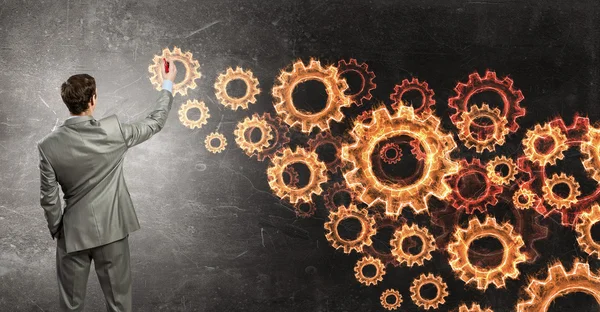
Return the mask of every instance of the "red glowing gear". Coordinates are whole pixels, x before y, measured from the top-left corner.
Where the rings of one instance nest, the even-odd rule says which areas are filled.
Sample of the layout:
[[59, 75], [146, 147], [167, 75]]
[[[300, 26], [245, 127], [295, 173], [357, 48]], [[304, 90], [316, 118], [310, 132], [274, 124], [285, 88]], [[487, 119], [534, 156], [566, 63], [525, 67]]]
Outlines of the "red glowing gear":
[[297, 171], [291, 166], [287, 166], [284, 171], [283, 174], [287, 174], [288, 176], [289, 182], [286, 184], [292, 187], [296, 187], [299, 182], [299, 175]]
[[273, 139], [269, 141], [269, 145], [261, 150], [252, 155], [256, 155], [258, 161], [263, 161], [268, 158], [272, 159], [276, 152], [287, 145], [290, 141], [289, 134], [289, 127], [282, 122], [280, 118], [276, 116], [272, 117], [270, 113], [264, 113], [260, 118], [266, 120], [271, 129]]
[[432, 107], [434, 106], [436, 102], [434, 98], [434, 91], [428, 87], [428, 83], [424, 81], [420, 82], [418, 79], [413, 77], [411, 81], [407, 79], [402, 80], [401, 85], [395, 85], [394, 89], [394, 93], [390, 95], [390, 99], [393, 101], [392, 106], [393, 110], [398, 110], [399, 107], [405, 105], [401, 98], [406, 92], [415, 90], [422, 94], [422, 98], [421, 105], [414, 109], [416, 114], [424, 117], [433, 113]]
[[[379, 154], [381, 159], [386, 163], [389, 164], [395, 164], [401, 160], [402, 155], [402, 151], [399, 145], [395, 143], [386, 143], [381, 149]], [[393, 156], [388, 156], [388, 151], [393, 151]]]
[[512, 134], [517, 131], [519, 127], [516, 119], [525, 115], [526, 110], [520, 106], [520, 102], [524, 99], [522, 92], [513, 88], [513, 81], [510, 77], [505, 77], [501, 80], [497, 79], [496, 72], [488, 70], [483, 78], [476, 72], [470, 75], [467, 83], [458, 83], [454, 90], [458, 94], [448, 100], [448, 106], [455, 111], [450, 117], [454, 125], [458, 122], [462, 113], [468, 111], [469, 103], [470, 98], [475, 94], [486, 91], [494, 91], [503, 99], [503, 105], [502, 116], [508, 120], [507, 127]]
[[[488, 206], [494, 205], [498, 203], [497, 195], [501, 193], [503, 189], [502, 187], [490, 181], [487, 175], [487, 171], [478, 158], [474, 158], [470, 164], [464, 159], [460, 161], [460, 167], [459, 172], [447, 178], [448, 183], [453, 190], [447, 199], [456, 209], [460, 209], [464, 208], [467, 214], [472, 214], [475, 210], [479, 210], [481, 212], [486, 212]], [[482, 193], [474, 198], [462, 196], [464, 195], [460, 191], [466, 188], [471, 188], [470, 182], [485, 183], [485, 188], [482, 188]], [[481, 177], [481, 181], [463, 181], [467, 183], [461, 187], [460, 182], [469, 178], [471, 179], [475, 179], [475, 175]]]
[[547, 312], [552, 302], [557, 298], [571, 293], [580, 292], [593, 296], [597, 303], [600, 304], [600, 276], [591, 271], [588, 263], [582, 263], [576, 260], [573, 265], [571, 271], [567, 272], [561, 263], [557, 263], [548, 268], [548, 274], [545, 280], [532, 279], [529, 283], [525, 290], [530, 299], [526, 301], [520, 299], [515, 310], [518, 312]]
[[327, 144], [332, 145], [335, 149], [335, 157], [329, 162], [325, 162], [326, 165], [329, 172], [335, 174], [342, 165], [341, 156], [342, 141], [340, 137], [335, 137], [328, 131], [326, 132], [322, 132], [316, 135], [315, 138], [311, 139], [307, 142], [310, 150], [316, 152], [319, 147]]
[[[299, 125], [302, 132], [309, 133], [316, 127], [323, 131], [328, 130], [331, 120], [339, 122], [345, 117], [340, 108], [351, 106], [350, 98], [343, 93], [349, 88], [344, 78], [340, 80], [337, 67], [331, 66], [323, 67], [316, 59], [311, 59], [307, 67], [300, 59], [293, 63], [293, 67], [292, 72], [282, 71], [276, 81], [272, 91], [272, 95], [275, 101], [274, 106], [276, 111], [282, 118], [285, 123], [292, 127]], [[292, 95], [295, 88], [298, 84], [307, 81], [319, 81], [324, 85], [328, 95], [326, 104], [324, 109], [313, 113], [297, 109], [294, 104]]]
[[328, 188], [323, 194], [323, 198], [325, 207], [330, 211], [334, 211], [339, 207], [335, 203], [335, 196], [340, 193], [347, 193], [350, 197], [350, 203], [354, 203], [354, 192], [343, 183], [336, 182]]
[[362, 113], [355, 117], [355, 119], [354, 123], [370, 124], [372, 121], [372, 110], [365, 110], [367, 111], [363, 111]]
[[[386, 216], [384, 211], [375, 215], [375, 224], [376, 232], [378, 233], [386, 228], [391, 228], [391, 232], [395, 233], [396, 231], [401, 229], [402, 225], [406, 223], [406, 219], [402, 217], [394, 216]], [[378, 250], [373, 243], [369, 246], [365, 246], [363, 250], [364, 253], [372, 256], [379, 259], [386, 265], [392, 265], [396, 267], [400, 266], [400, 262], [398, 262], [396, 257], [392, 251], [393, 247], [391, 244], [393, 237], [389, 239], [390, 247], [389, 251]]]
[[414, 139], [409, 142], [410, 146], [412, 147], [411, 152], [415, 157], [417, 160], [421, 161], [425, 160], [426, 156], [425, 150], [424, 152], [421, 145], [421, 144], [419, 140]]
[[356, 59], [351, 58], [348, 62], [344, 60], [340, 60], [338, 63], [339, 76], [341, 77], [344, 73], [354, 72], [361, 76], [361, 88], [358, 92], [351, 94], [345, 94], [350, 98], [351, 102], [359, 106], [361, 106], [365, 100], [370, 100], [372, 97], [371, 91], [375, 89], [376, 85], [373, 81], [375, 77], [374, 72], [369, 70], [367, 64], [365, 63], [358, 64]]

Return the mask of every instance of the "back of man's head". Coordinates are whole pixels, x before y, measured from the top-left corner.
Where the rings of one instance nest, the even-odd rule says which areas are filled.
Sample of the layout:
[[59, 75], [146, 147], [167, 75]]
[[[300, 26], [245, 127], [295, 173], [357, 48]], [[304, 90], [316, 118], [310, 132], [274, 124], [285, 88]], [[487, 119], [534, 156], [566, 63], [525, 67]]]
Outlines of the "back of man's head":
[[91, 76], [87, 74], [77, 74], [69, 77], [67, 81], [62, 84], [61, 89], [61, 96], [63, 101], [66, 105], [71, 113], [78, 116], [80, 114], [88, 109], [88, 104], [95, 94], [96, 88], [95, 79]]

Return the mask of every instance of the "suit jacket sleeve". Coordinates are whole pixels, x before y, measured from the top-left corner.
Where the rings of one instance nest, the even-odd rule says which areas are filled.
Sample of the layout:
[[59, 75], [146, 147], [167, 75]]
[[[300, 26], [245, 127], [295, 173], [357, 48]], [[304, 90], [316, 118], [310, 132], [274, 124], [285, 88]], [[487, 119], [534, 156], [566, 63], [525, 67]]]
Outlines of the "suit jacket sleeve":
[[127, 147], [132, 147], [147, 140], [157, 133], [163, 128], [166, 121], [172, 105], [173, 97], [172, 93], [165, 89], [161, 90], [153, 111], [142, 120], [134, 123], [124, 123], [120, 124], [122, 133]]
[[40, 200], [40, 204], [44, 210], [51, 236], [55, 238], [59, 231], [62, 223], [62, 211], [61, 202], [59, 196], [59, 187], [54, 170], [51, 165], [39, 144], [38, 147], [40, 158], [39, 166], [40, 172], [40, 189], [41, 193]]

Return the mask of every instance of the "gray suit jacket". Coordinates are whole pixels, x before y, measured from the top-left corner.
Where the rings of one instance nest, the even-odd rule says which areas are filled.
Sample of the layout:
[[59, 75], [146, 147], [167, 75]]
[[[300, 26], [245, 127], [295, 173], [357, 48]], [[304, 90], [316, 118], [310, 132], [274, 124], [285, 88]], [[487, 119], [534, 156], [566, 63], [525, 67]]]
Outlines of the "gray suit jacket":
[[[131, 124], [120, 123], [116, 114], [97, 120], [90, 116], [81, 116], [68, 119], [58, 128], [37, 142], [40, 158], [39, 167], [41, 175], [41, 193], [40, 202], [48, 222], [48, 227], [54, 239], [61, 229], [64, 235], [67, 253], [95, 247], [115, 241], [140, 228], [136, 213], [123, 174], [123, 160], [128, 149], [147, 140], [162, 129], [166, 121], [172, 105], [173, 95], [167, 90], [161, 90], [154, 110], [142, 120]], [[59, 196], [58, 183], [61, 186], [66, 204], [63, 213]]]

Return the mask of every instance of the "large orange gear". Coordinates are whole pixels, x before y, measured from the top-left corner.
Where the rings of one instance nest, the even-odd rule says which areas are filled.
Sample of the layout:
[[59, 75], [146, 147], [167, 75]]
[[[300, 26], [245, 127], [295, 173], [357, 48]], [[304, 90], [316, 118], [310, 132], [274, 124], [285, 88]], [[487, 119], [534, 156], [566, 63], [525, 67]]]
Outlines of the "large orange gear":
[[533, 279], [525, 289], [526, 293], [530, 296], [528, 301], [520, 300], [517, 305], [516, 312], [547, 312], [551, 304], [556, 298], [572, 293], [578, 292], [585, 293], [594, 297], [597, 303], [600, 304], [600, 277], [591, 271], [588, 263], [582, 263], [576, 260], [571, 271], [567, 272], [561, 263], [557, 263], [548, 268], [548, 277], [544, 280]]
[[[267, 121], [259, 117], [258, 114], [253, 114], [252, 117], [247, 117], [242, 121], [238, 123], [235, 130], [234, 129], [235, 140], [238, 146], [248, 155], [262, 151], [269, 146], [269, 142], [273, 139], [273, 132]], [[256, 129], [260, 131], [260, 138], [258, 141], [254, 142], [251, 137], [252, 131]]]
[[397, 111], [399, 107], [407, 104], [403, 100], [402, 102], [402, 97], [406, 92], [414, 90], [420, 92], [422, 96], [421, 105], [415, 108], [415, 114], [424, 117], [433, 113], [432, 107], [434, 106], [436, 102], [434, 98], [434, 91], [428, 87], [428, 83], [424, 81], [420, 82], [417, 78], [413, 77], [410, 82], [408, 79], [403, 79], [400, 85], [395, 85], [394, 89], [394, 93], [390, 94], [390, 99], [393, 101], [392, 108]]
[[[458, 138], [464, 143], [467, 148], [475, 148], [476, 152], [481, 153], [485, 150], [492, 152], [495, 151], [496, 145], [504, 145], [505, 139], [509, 132], [506, 117], [501, 116], [501, 111], [497, 108], [491, 109], [487, 104], [483, 103], [481, 107], [473, 104], [468, 112], [463, 112], [455, 124], [458, 129]], [[491, 121], [491, 125], [487, 127], [479, 126], [475, 121], [479, 119], [485, 119]], [[481, 131], [473, 132], [471, 127], [481, 128]], [[487, 128], [492, 128], [491, 133], [488, 133]]]
[[580, 147], [581, 153], [585, 157], [583, 161], [583, 165], [586, 170], [589, 174], [591, 178], [599, 182], [600, 182], [600, 128], [589, 127], [588, 131], [588, 135], [589, 139], [583, 142]]
[[[395, 310], [399, 308], [401, 305], [402, 301], [402, 297], [400, 293], [396, 290], [394, 289], [388, 289], [384, 291], [380, 297], [380, 301], [382, 306], [386, 309], [392, 311], [390, 310]], [[389, 296], [394, 297], [394, 301], [392, 302], [388, 302], [388, 297], [391, 297]]]
[[[494, 183], [501, 185], [508, 185], [515, 180], [518, 170], [517, 165], [514, 160], [505, 156], [496, 156], [494, 159], [490, 160], [486, 166], [487, 174], [488, 178]], [[503, 175], [499, 169], [498, 171], [498, 167], [503, 165], [506, 166], [508, 170], [507, 174]]]
[[334, 137], [329, 131], [325, 132], [322, 132], [316, 135], [315, 138], [308, 140], [307, 144], [311, 150], [316, 152], [318, 148], [324, 145], [329, 145], [333, 146], [335, 150], [333, 159], [326, 163], [328, 171], [335, 174], [342, 165], [341, 158], [342, 139], [338, 137]]
[[522, 91], [513, 89], [513, 81], [510, 77], [505, 77], [501, 80], [498, 79], [495, 72], [487, 70], [483, 78], [476, 72], [470, 75], [467, 83], [458, 83], [454, 90], [458, 95], [449, 99], [448, 104], [449, 108], [454, 109], [455, 113], [451, 117], [452, 122], [456, 124], [460, 118], [461, 114], [468, 110], [469, 101], [474, 94], [486, 91], [494, 91], [502, 98], [503, 104], [502, 116], [508, 121], [507, 126], [510, 132], [513, 133], [517, 131], [519, 127], [517, 122], [517, 118], [524, 116], [526, 112], [519, 104], [524, 98]]
[[[538, 124], [535, 126], [533, 130], [528, 130], [523, 141], [523, 151], [525, 155], [531, 162], [539, 164], [540, 166], [555, 165], [557, 160], [565, 158], [563, 153], [568, 149], [566, 135], [561, 131], [560, 127], [553, 126], [549, 123], [547, 123], [542, 126]], [[539, 151], [538, 149], [539, 145], [538, 140], [543, 140], [546, 139], [552, 139], [552, 144], [548, 151]]]
[[198, 61], [193, 59], [193, 54], [189, 51], [183, 53], [180, 48], [174, 46], [172, 53], [168, 48], [164, 48], [161, 55], [154, 55], [153, 64], [148, 67], [148, 71], [153, 75], [149, 79], [157, 91], [162, 89], [163, 78], [161, 73], [163, 65], [162, 58], [170, 58], [175, 61], [181, 62], [185, 68], [185, 76], [183, 80], [173, 85], [173, 94], [179, 94], [183, 96], [187, 95], [188, 89], [195, 89], [197, 86], [195, 80], [201, 78], [201, 73], [198, 71], [200, 66]]
[[[224, 135], [220, 133], [215, 132], [208, 134], [205, 140], [205, 146], [207, 150], [213, 153], [220, 153], [225, 150], [225, 149], [227, 145], [227, 141]], [[214, 145], [213, 141], [217, 141], [219, 145]]]
[[[375, 285], [379, 282], [383, 280], [383, 276], [384, 276], [386, 272], [385, 267], [381, 260], [378, 259], [371, 256], [365, 256], [359, 260], [356, 264], [354, 268], [355, 274], [356, 279], [362, 284], [367, 286], [371, 285]], [[365, 275], [363, 271], [365, 267], [370, 266], [368, 265], [375, 267], [375, 274], [369, 277]]]
[[600, 260], [600, 244], [593, 239], [591, 230], [594, 225], [600, 221], [600, 204], [594, 204], [588, 212], [584, 212], [579, 215], [579, 220], [575, 227], [575, 229], [578, 235], [577, 240], [582, 250], [586, 253], [591, 256], [595, 256]]
[[481, 308], [479, 304], [472, 303], [470, 308], [465, 304], [461, 304], [463, 305], [459, 306], [458, 312], [493, 312], [492, 309], [488, 308]]
[[[401, 229], [397, 229], [394, 233], [394, 237], [390, 242], [392, 249], [392, 253], [400, 264], [404, 263], [411, 268], [414, 265], [423, 265], [425, 260], [430, 260], [432, 257], [432, 252], [436, 250], [435, 239], [429, 232], [427, 228], [413, 224], [410, 226], [404, 224]], [[410, 237], [416, 237], [420, 239], [422, 243], [421, 250], [416, 255], [404, 250], [403, 245], [404, 240]]]
[[[358, 209], [353, 203], [348, 207], [341, 206], [335, 211], [331, 211], [329, 215], [329, 221], [324, 224], [324, 227], [326, 231], [326, 238], [335, 249], [343, 249], [344, 253], [349, 253], [353, 250], [357, 252], [362, 252], [364, 247], [372, 245], [372, 241], [371, 237], [376, 234], [375, 221], [368, 213], [367, 209]], [[361, 225], [361, 230], [355, 239], [345, 239], [340, 236], [338, 231], [338, 227], [341, 222], [350, 218], [357, 219]]]
[[[308, 67], [300, 60], [293, 64], [293, 70], [290, 72], [282, 71], [276, 82], [272, 90], [272, 94], [275, 100], [274, 106], [277, 113], [282, 117], [284, 122], [291, 126], [301, 125], [301, 132], [310, 133], [315, 126], [322, 131], [329, 129], [329, 122], [332, 120], [340, 122], [344, 116], [340, 107], [347, 107], [351, 105], [350, 99], [344, 93], [348, 87], [346, 81], [338, 76], [338, 70], [335, 66], [322, 67], [319, 61], [311, 59]], [[292, 96], [295, 87], [299, 84], [311, 80], [315, 80], [323, 83], [327, 92], [328, 96], [325, 108], [318, 112], [313, 113], [300, 110], [295, 107]]]
[[[409, 206], [417, 213], [428, 212], [427, 199], [432, 195], [443, 199], [452, 191], [444, 180], [445, 176], [458, 172], [458, 165], [450, 159], [449, 153], [456, 148], [456, 144], [450, 134], [443, 133], [440, 127], [440, 121], [435, 115], [430, 115], [424, 120], [416, 116], [412, 107], [401, 106], [393, 118], [385, 107], [379, 108], [373, 112], [373, 121], [369, 126], [358, 122], [350, 133], [356, 143], [349, 145], [343, 145], [342, 150], [342, 159], [349, 164], [344, 173], [344, 177], [348, 185], [356, 190], [360, 200], [370, 205], [380, 201], [386, 205], [386, 214], [399, 215], [405, 206]], [[423, 173], [415, 183], [407, 185], [385, 182], [378, 179], [374, 172], [371, 157], [378, 143], [397, 136], [407, 136], [419, 141], [427, 155], [424, 161]]]
[[[579, 188], [579, 183], [576, 182], [573, 176], [568, 176], [562, 172], [560, 175], [554, 173], [551, 178], [545, 179], [544, 184], [542, 187], [543, 197], [546, 203], [553, 207], [557, 209], [569, 208], [578, 201], [577, 196], [581, 195]], [[568, 186], [569, 192], [568, 196], [564, 198], [553, 192], [553, 187], [560, 184], [564, 184]]]
[[[238, 108], [247, 109], [250, 103], [256, 103], [256, 97], [261, 91], [258, 86], [259, 82], [257, 78], [255, 78], [251, 70], [244, 70], [238, 66], [234, 71], [231, 67], [226, 70], [226, 72], [219, 75], [214, 85], [216, 98], [220, 101], [221, 104], [233, 110], [237, 110]], [[227, 93], [227, 85], [233, 80], [240, 80], [244, 82], [246, 86], [246, 93], [241, 97], [233, 97]]]
[[[498, 201], [497, 197], [502, 191], [502, 187], [490, 181], [486, 170], [478, 158], [473, 158], [470, 163], [463, 159], [459, 162], [460, 170], [455, 174], [447, 177], [448, 183], [453, 190], [447, 199], [455, 209], [465, 209], [466, 213], [471, 214], [476, 210], [483, 212], [487, 211], [487, 206], [495, 205]], [[480, 192], [471, 194], [474, 189]], [[470, 192], [465, 196], [466, 190]]]
[[376, 85], [373, 81], [375, 77], [374, 72], [369, 70], [367, 64], [365, 63], [358, 64], [356, 59], [351, 58], [349, 61], [341, 60], [338, 63], [339, 75], [341, 76], [345, 74], [350, 72], [354, 72], [361, 76], [361, 89], [353, 94], [347, 94], [348, 97], [350, 97], [351, 102], [357, 104], [355, 105], [361, 106], [365, 100], [370, 100], [372, 97], [371, 91], [375, 89]]
[[[418, 278], [414, 280], [410, 288], [411, 296], [412, 300], [417, 306], [421, 307], [426, 310], [428, 310], [432, 308], [437, 309], [439, 305], [445, 304], [445, 299], [449, 294], [447, 290], [447, 285], [440, 276], [435, 276], [430, 273], [426, 275], [422, 273]], [[435, 285], [437, 292], [435, 297], [430, 299], [425, 298], [421, 295], [420, 291], [423, 286], [428, 284]]]
[[[207, 124], [207, 121], [210, 116], [208, 109], [203, 101], [199, 101], [194, 99], [195, 100], [189, 100], [184, 104], [180, 108], [178, 112], [180, 122], [185, 126], [191, 129], [198, 128], [202, 128], [202, 126]], [[187, 114], [190, 109], [198, 109], [200, 113], [200, 117], [195, 120], [190, 120]]]
[[532, 208], [536, 206], [536, 202], [539, 200], [537, 195], [529, 189], [524, 187], [520, 187], [513, 195], [512, 200], [515, 207], [523, 210]]
[[[469, 226], [465, 229], [458, 227], [453, 236], [453, 241], [448, 245], [449, 261], [452, 268], [466, 284], [475, 283], [478, 289], [485, 290], [492, 283], [498, 288], [505, 287], [505, 280], [508, 278], [516, 279], [520, 273], [516, 266], [526, 260], [526, 256], [519, 250], [525, 245], [520, 235], [515, 232], [511, 224], [505, 223], [499, 226], [495, 219], [488, 216], [483, 224], [476, 218], [469, 219]], [[498, 240], [503, 246], [503, 259], [501, 264], [492, 268], [484, 268], [473, 265], [468, 258], [468, 251], [472, 242], [483, 237], [492, 237]]]
[[[323, 162], [319, 161], [316, 153], [308, 151], [302, 148], [297, 148], [295, 151], [288, 147], [283, 149], [280, 154], [276, 154], [271, 161], [269, 168], [267, 169], [268, 183], [275, 195], [281, 198], [288, 198], [290, 203], [294, 204], [301, 200], [305, 202], [312, 202], [312, 195], [320, 195], [323, 191], [321, 184], [327, 182], [326, 166]], [[302, 187], [293, 186], [285, 183], [283, 174], [287, 167], [297, 163], [304, 164], [308, 169], [310, 173], [310, 177], [308, 183]]]

